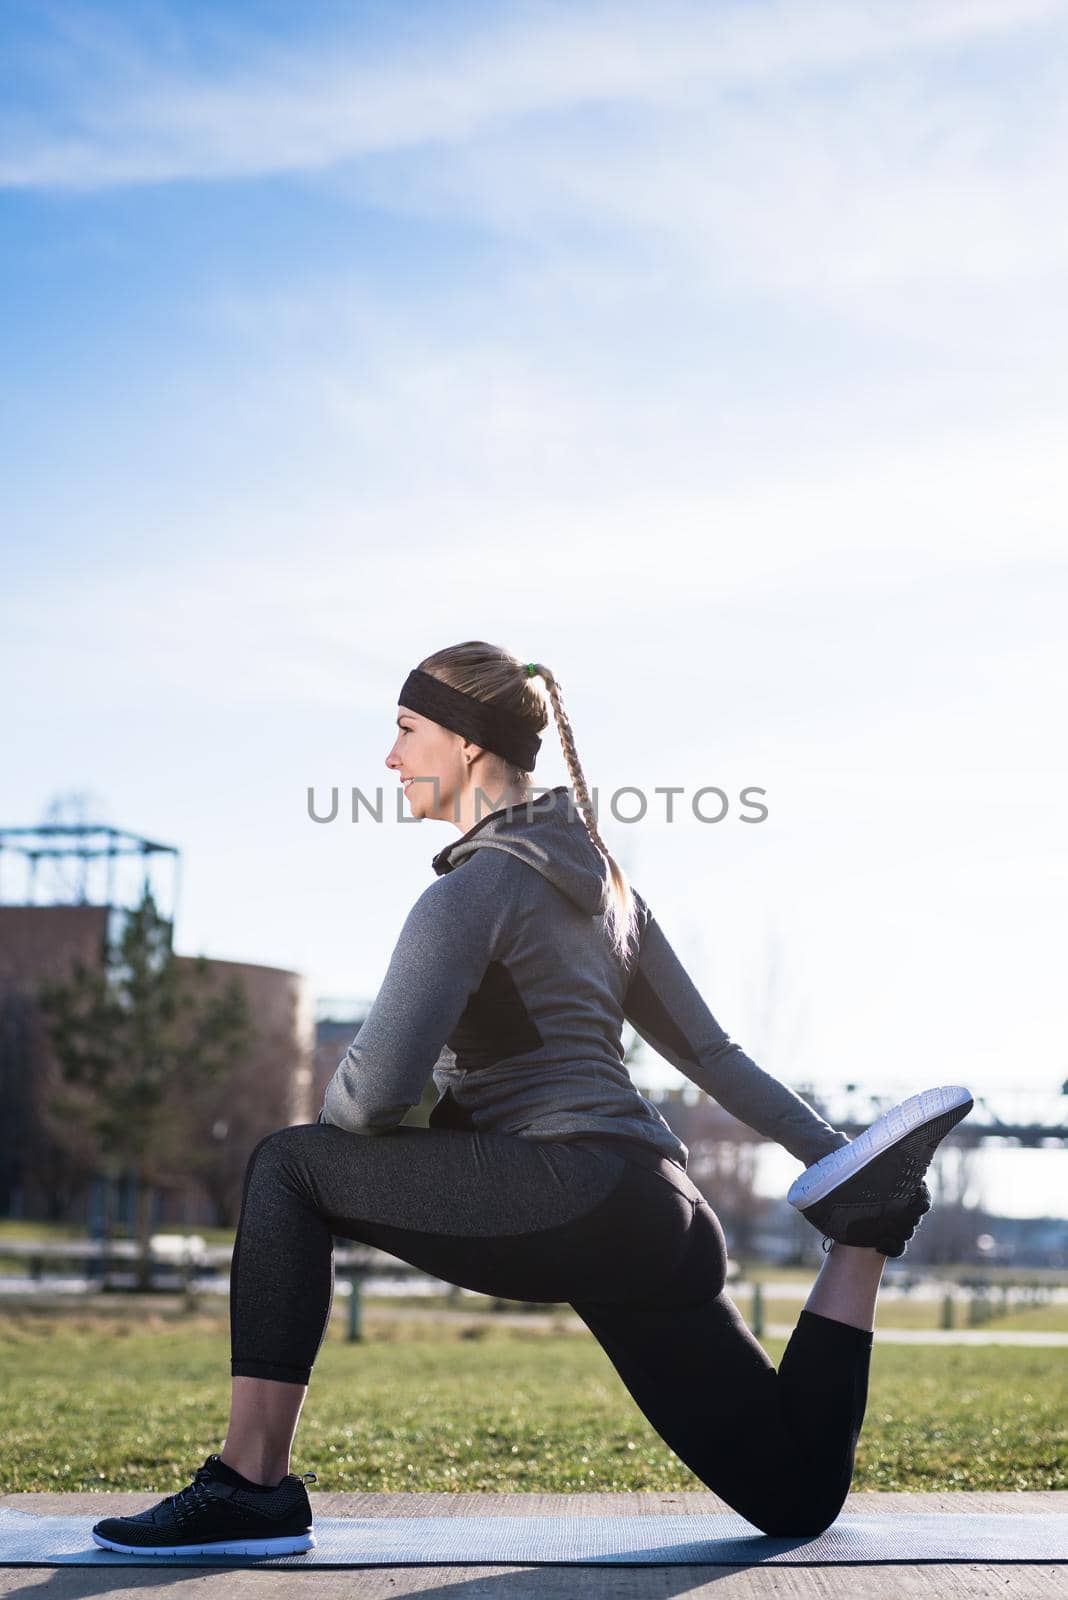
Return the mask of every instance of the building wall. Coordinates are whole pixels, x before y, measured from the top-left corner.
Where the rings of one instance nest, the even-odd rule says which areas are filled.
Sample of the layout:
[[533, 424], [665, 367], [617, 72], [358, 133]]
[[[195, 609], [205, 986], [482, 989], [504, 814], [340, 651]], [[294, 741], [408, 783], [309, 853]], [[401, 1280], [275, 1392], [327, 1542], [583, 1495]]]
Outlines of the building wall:
[[[109, 911], [99, 906], [0, 906], [0, 1215], [87, 1221], [93, 1204], [97, 1162], [90, 1138], [67, 1128], [60, 1136], [50, 1130], [46, 1106], [61, 1078], [35, 998], [42, 980], [68, 978], [76, 958], [90, 965], [100, 962]], [[317, 1118], [313, 1079], [315, 1038], [312, 998], [304, 976], [280, 968], [207, 959], [207, 983], [218, 988], [234, 977], [245, 986], [255, 1035], [246, 1055], [207, 1098], [214, 1103], [186, 1169], [165, 1172], [158, 1187], [157, 1224], [235, 1222], [248, 1155], [260, 1138], [278, 1128]], [[183, 975], [190, 975], [195, 958], [177, 956]]]
[[0, 906], [0, 994], [16, 992], [33, 993], [42, 979], [66, 977], [70, 973], [74, 959], [79, 958], [90, 965], [98, 962], [108, 916], [108, 908], [97, 906]]
[[355, 1038], [364, 1019], [362, 1015], [349, 1018], [322, 1018], [316, 1024], [313, 1088], [314, 1115], [311, 1120], [316, 1120], [323, 1104], [326, 1088], [348, 1048]]
[[64, 1215], [90, 1174], [87, 1152], [58, 1144], [45, 1130], [41, 1110], [58, 1075], [51, 1049], [35, 999], [42, 980], [63, 980], [71, 975], [76, 959], [91, 967], [99, 962], [107, 923], [108, 909], [95, 906], [0, 906], [0, 1215], [33, 1216], [56, 1220]]
[[[235, 1071], [235, 1085], [251, 1087], [269, 1105], [275, 1128], [316, 1120], [318, 1104], [313, 1111], [315, 1039], [314, 1006], [308, 983], [303, 975], [279, 968], [208, 958], [211, 982], [219, 987], [235, 977], [245, 989], [256, 1032], [256, 1048], [246, 1064]], [[191, 974], [197, 958], [177, 956], [179, 969]]]

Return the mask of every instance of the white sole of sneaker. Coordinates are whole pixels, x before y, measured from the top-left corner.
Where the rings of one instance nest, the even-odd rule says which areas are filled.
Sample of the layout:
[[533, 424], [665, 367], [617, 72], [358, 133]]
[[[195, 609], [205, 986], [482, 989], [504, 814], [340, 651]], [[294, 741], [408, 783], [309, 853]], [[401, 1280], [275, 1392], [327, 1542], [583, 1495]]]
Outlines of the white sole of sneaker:
[[256, 1540], [250, 1539], [197, 1544], [193, 1543], [174, 1546], [149, 1547], [127, 1544], [101, 1537], [93, 1531], [91, 1536], [98, 1546], [115, 1552], [153, 1556], [210, 1555], [258, 1556], [300, 1553], [316, 1547], [316, 1540], [313, 1530], [304, 1534]]
[[801, 1210], [821, 1200], [844, 1180], [862, 1169], [906, 1135], [929, 1122], [972, 1101], [972, 1094], [963, 1086], [941, 1086], [924, 1091], [901, 1102], [882, 1115], [849, 1144], [829, 1154], [800, 1174], [787, 1192], [788, 1203]]

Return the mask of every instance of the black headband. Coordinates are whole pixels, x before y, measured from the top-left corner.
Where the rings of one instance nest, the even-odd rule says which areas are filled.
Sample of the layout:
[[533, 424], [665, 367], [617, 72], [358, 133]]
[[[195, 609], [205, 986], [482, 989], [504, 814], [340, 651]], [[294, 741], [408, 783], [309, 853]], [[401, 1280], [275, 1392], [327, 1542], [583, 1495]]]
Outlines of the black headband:
[[434, 676], [416, 668], [409, 672], [398, 698], [398, 704], [421, 714], [503, 758], [524, 772], [532, 772], [542, 740], [524, 718], [458, 690]]

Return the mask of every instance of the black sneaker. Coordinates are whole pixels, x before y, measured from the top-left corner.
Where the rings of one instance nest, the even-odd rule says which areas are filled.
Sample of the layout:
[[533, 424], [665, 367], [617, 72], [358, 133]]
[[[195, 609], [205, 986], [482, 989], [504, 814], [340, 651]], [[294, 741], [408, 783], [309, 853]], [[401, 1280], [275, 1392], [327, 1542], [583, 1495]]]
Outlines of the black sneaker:
[[[865, 1224], [853, 1218], [849, 1240], [841, 1241], [873, 1248], [888, 1256], [899, 1257], [905, 1253], [908, 1241], [912, 1238], [923, 1215], [931, 1208], [932, 1197], [926, 1182], [922, 1182], [908, 1206], [901, 1208], [887, 1208], [882, 1215]], [[823, 1249], [826, 1254], [836, 1240], [825, 1234], [823, 1240]]]
[[92, 1539], [103, 1548], [125, 1553], [159, 1556], [198, 1554], [256, 1556], [300, 1553], [316, 1547], [311, 1507], [304, 1481], [317, 1481], [315, 1473], [290, 1474], [270, 1490], [254, 1490], [214, 1453], [196, 1472], [192, 1483], [146, 1511], [130, 1516], [105, 1518], [92, 1527]]
[[900, 1256], [932, 1199], [923, 1178], [941, 1140], [972, 1109], [974, 1102], [968, 1090], [958, 1085], [932, 1088], [891, 1108], [846, 1146], [832, 1152], [799, 1174], [786, 1198], [828, 1239], [846, 1244], [871, 1247], [888, 1256]]

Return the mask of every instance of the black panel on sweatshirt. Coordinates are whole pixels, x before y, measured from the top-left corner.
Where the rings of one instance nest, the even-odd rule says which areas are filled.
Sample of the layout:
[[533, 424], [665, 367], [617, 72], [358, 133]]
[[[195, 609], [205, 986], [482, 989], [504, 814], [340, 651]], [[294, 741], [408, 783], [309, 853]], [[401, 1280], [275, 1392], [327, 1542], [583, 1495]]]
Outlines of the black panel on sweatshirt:
[[471, 997], [456, 1029], [447, 1042], [456, 1057], [456, 1066], [461, 1070], [475, 1070], [536, 1049], [542, 1045], [543, 1037], [527, 1008], [506, 965], [496, 960], [489, 963], [479, 989]]

